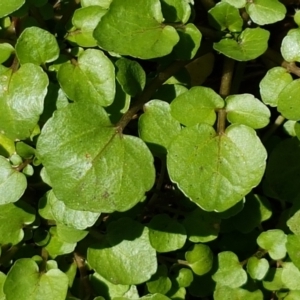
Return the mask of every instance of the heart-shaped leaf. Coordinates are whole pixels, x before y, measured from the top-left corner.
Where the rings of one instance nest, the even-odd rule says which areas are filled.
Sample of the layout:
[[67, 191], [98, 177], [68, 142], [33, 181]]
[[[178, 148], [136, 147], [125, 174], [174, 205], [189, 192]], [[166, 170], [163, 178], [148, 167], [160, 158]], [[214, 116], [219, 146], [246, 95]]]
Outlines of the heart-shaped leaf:
[[144, 0], [142, 5], [137, 5], [135, 0], [113, 0], [108, 11], [102, 18], [94, 32], [94, 36], [100, 47], [108, 51], [112, 51], [121, 55], [128, 55], [144, 59], [147, 59], [164, 56], [170, 53], [179, 40], [179, 36], [173, 27], [163, 24], [163, 16], [161, 10], [161, 5], [159, 0]]
[[136, 137], [119, 134], [117, 129], [112, 126], [106, 113], [101, 106], [79, 102], [69, 105], [63, 109], [56, 111], [54, 115], [44, 126], [38, 141], [37, 150], [49, 176], [55, 196], [66, 204], [69, 208], [94, 212], [125, 211], [132, 207], [144, 197], [145, 192], [151, 188], [154, 182], [154, 174], [153, 157], [143, 141]]
[[258, 258], [253, 256], [254, 257], [250, 257], [247, 263], [247, 271], [250, 276], [255, 280], [262, 280], [265, 276], [269, 269], [269, 264], [267, 260], [265, 258], [259, 259]]
[[243, 125], [232, 125], [227, 128], [224, 134], [218, 135], [211, 126], [204, 124], [199, 124], [194, 126], [183, 129], [171, 144], [169, 148], [167, 159], [167, 165], [170, 177], [173, 182], [177, 183], [178, 187], [195, 203], [205, 210], [222, 212], [235, 205], [259, 183], [264, 173], [266, 156], [266, 151], [257, 136], [254, 130]]

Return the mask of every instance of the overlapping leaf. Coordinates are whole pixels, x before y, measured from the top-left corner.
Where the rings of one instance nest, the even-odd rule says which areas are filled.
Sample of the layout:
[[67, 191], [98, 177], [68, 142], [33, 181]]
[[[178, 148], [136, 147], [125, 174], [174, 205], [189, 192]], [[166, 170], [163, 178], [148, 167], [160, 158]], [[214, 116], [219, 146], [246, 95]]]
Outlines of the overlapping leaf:
[[300, 62], [300, 57], [299, 53], [300, 49], [299, 45], [300, 37], [300, 29], [293, 29], [288, 32], [288, 33], [284, 38], [282, 41], [281, 50], [282, 55], [285, 60], [289, 62], [293, 62], [295, 61]]
[[152, 187], [154, 179], [153, 157], [144, 143], [136, 137], [119, 134], [116, 128], [112, 126], [106, 113], [102, 107], [78, 102], [58, 111], [54, 115], [44, 126], [37, 145], [37, 150], [50, 178], [54, 193], [58, 199], [64, 202], [69, 208], [94, 212], [126, 211], [144, 198], [144, 193]]
[[0, 9], [0, 18], [1, 18], [15, 11], [21, 7], [25, 2], [25, 0], [12, 0], [8, 1], [2, 2]]

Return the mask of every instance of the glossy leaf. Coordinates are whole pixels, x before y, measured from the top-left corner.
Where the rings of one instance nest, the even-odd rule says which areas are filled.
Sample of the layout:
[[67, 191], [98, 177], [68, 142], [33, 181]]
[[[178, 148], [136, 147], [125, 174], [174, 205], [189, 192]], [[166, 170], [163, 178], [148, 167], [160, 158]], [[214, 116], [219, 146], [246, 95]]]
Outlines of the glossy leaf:
[[12, 166], [8, 160], [2, 156], [0, 156], [0, 196], [1, 194], [0, 201], [0, 205], [16, 202], [23, 194], [27, 186], [27, 181], [25, 175], [20, 172], [12, 167]]
[[152, 100], [144, 105], [144, 113], [139, 119], [139, 134], [142, 140], [149, 144], [149, 147], [156, 152], [165, 154], [170, 144], [177, 135], [181, 130], [181, 125], [176, 119], [172, 117], [170, 105], [164, 101], [158, 100]]
[[11, 1], [6, 1], [1, 4], [0, 11], [0, 18], [1, 18], [15, 11], [21, 7], [25, 2], [25, 0], [9, 0]]
[[247, 271], [251, 278], [255, 280], [262, 280], [265, 276], [269, 269], [269, 264], [267, 260], [265, 258], [259, 259], [257, 257], [253, 256], [254, 257], [250, 257], [247, 263]]
[[81, 2], [81, 6], [83, 7], [92, 6], [96, 5], [106, 9], [108, 9], [112, 0], [82, 0]]
[[144, 143], [138, 138], [125, 135], [121, 136], [111, 124], [103, 108], [95, 105], [87, 106], [84, 102], [79, 102], [57, 111], [44, 127], [38, 141], [37, 149], [51, 181], [55, 196], [70, 208], [78, 210], [82, 209], [93, 212], [107, 212], [128, 210], [143, 198], [145, 192], [152, 187], [154, 179], [153, 157]]
[[216, 281], [219, 286], [227, 286], [231, 288], [237, 288], [243, 285], [247, 280], [247, 273], [244, 271], [242, 266], [239, 261], [237, 256], [233, 252], [225, 251], [218, 254], [218, 269], [212, 277], [214, 281]]
[[272, 259], [277, 260], [284, 258], [286, 254], [286, 249], [285, 245], [287, 240], [287, 237], [282, 230], [278, 229], [272, 229], [274, 230], [269, 230], [261, 233], [257, 239], [257, 242], [259, 246], [263, 249], [267, 250], [269, 254]]
[[[121, 55], [128, 55], [144, 59], [147, 59], [164, 56], [170, 53], [179, 40], [178, 35], [173, 27], [166, 25], [162, 26], [163, 17], [159, 0], [144, 0], [142, 5], [136, 5], [136, 0], [128, 0], [125, 2], [122, 0], [114, 0], [111, 4], [108, 12], [102, 18], [94, 32], [94, 36], [100, 47], [108, 51], [112, 51]], [[141, 19], [139, 16], [145, 16]]]
[[253, 22], [259, 25], [263, 25], [270, 24], [280, 21], [284, 18], [286, 13], [286, 9], [284, 5], [277, 0], [254, 0], [256, 1], [248, 2], [246, 5], [246, 10]]
[[185, 243], [186, 239], [186, 234], [185, 229], [180, 223], [175, 220], [171, 219], [168, 215], [164, 214], [160, 214], [162, 215], [157, 215], [149, 222], [147, 226], [149, 230], [149, 236], [150, 242], [153, 248], [158, 252], [167, 252], [174, 251], [183, 247]]
[[266, 30], [259, 28], [247, 28], [240, 34], [236, 40], [229, 38], [224, 38], [219, 42], [214, 44], [213, 46], [216, 51], [220, 52], [226, 56], [239, 61], [246, 61], [254, 59], [263, 54], [267, 49], [268, 45], [268, 41], [270, 33]]
[[228, 127], [223, 135], [218, 135], [213, 128], [205, 124], [201, 124], [194, 126], [185, 128], [181, 132], [171, 144], [167, 158], [167, 164], [170, 177], [173, 182], [177, 183], [178, 187], [195, 203], [205, 210], [223, 212], [236, 204], [260, 182], [265, 168], [266, 151], [257, 137], [255, 131], [250, 128], [243, 125], [232, 125]]
[[13, 155], [15, 152], [15, 146], [14, 141], [9, 138], [5, 135], [0, 133], [0, 155], [5, 157], [9, 157]]
[[281, 67], [275, 67], [271, 69], [270, 69], [266, 74], [259, 84], [260, 88], [260, 92], [262, 99], [264, 103], [273, 107], [277, 107], [278, 98], [280, 93], [287, 85], [293, 81], [293, 79], [291, 75], [285, 68]]
[[157, 270], [156, 252], [150, 245], [148, 229], [135, 221], [128, 218], [122, 218], [109, 224], [107, 236], [102, 243], [96, 244], [88, 249], [88, 254], [87, 259], [89, 263], [98, 273], [111, 282], [115, 284], [137, 284], [147, 281]]
[[216, 289], [216, 290], [214, 294], [214, 299], [217, 300], [239, 300], [243, 299], [252, 300], [263, 300], [264, 298], [263, 294], [260, 290], [250, 291], [240, 288], [233, 288], [226, 286], [221, 286]]
[[173, 100], [171, 104], [171, 112], [172, 116], [182, 124], [186, 126], [191, 126], [200, 123], [206, 123], [210, 125], [214, 124], [216, 120], [216, 110], [224, 106], [224, 102], [222, 98], [215, 92], [212, 89], [204, 87], [193, 87], [187, 92], [182, 94]]
[[11, 55], [14, 51], [14, 50], [13, 46], [8, 43], [1, 43], [0, 46], [0, 62], [1, 64], [5, 62]]
[[78, 61], [73, 63], [69, 62], [62, 64], [57, 74], [58, 80], [63, 90], [70, 99], [76, 101], [82, 101], [91, 103], [95, 103], [102, 106], [108, 106], [113, 102], [115, 95], [115, 91], [114, 68], [111, 62], [102, 51], [93, 49], [88, 49], [78, 56]]
[[0, 216], [1, 223], [0, 224], [0, 245], [10, 244], [15, 245], [22, 241], [23, 237], [24, 237], [24, 233], [23, 229], [24, 225], [28, 225], [34, 222], [35, 218], [35, 212], [33, 208], [23, 201], [19, 200], [18, 202], [1, 205]]
[[211, 25], [212, 26], [218, 30], [223, 31], [227, 29], [231, 32], [238, 32], [242, 31], [243, 24], [243, 20], [241, 17], [238, 9], [231, 5], [226, 2], [222, 2], [217, 4], [213, 7], [213, 8], [209, 10], [209, 21]]
[[67, 294], [68, 284], [68, 277], [63, 272], [58, 269], [52, 269], [44, 273], [40, 273], [38, 266], [35, 261], [29, 258], [24, 258], [16, 261], [8, 273], [4, 286], [4, 290], [7, 300], [12, 300], [16, 299], [25, 300], [31, 300], [40, 299], [51, 300], [55, 299], [60, 300], [65, 300]]
[[47, 91], [48, 79], [47, 75], [43, 72], [41, 68], [32, 64], [25, 64], [16, 72], [15, 72], [0, 65], [0, 108], [1, 112], [0, 125], [0, 130], [12, 139], [24, 139], [30, 137], [36, 125], [43, 110], [43, 103]]
[[76, 243], [84, 239], [88, 234], [89, 233], [88, 230], [79, 230], [72, 227], [68, 227], [62, 224], [57, 224], [56, 229], [57, 234], [58, 238], [64, 242], [69, 243], [71, 244]]
[[207, 273], [211, 270], [213, 263], [213, 253], [210, 248], [209, 246], [202, 244], [195, 244], [190, 251], [185, 252], [185, 257], [191, 268], [196, 275], [203, 275]]
[[91, 6], [85, 7], [75, 10], [72, 20], [73, 28], [67, 33], [66, 39], [77, 44], [82, 47], [96, 47], [97, 43], [93, 36], [93, 32], [95, 28], [103, 16], [108, 10], [96, 5]]
[[22, 64], [31, 63], [38, 65], [44, 64], [53, 61], [57, 59], [59, 55], [59, 48], [55, 36], [51, 34], [47, 31], [37, 27], [29, 27], [24, 30], [21, 34], [17, 41], [16, 46], [16, 53], [20, 63]]

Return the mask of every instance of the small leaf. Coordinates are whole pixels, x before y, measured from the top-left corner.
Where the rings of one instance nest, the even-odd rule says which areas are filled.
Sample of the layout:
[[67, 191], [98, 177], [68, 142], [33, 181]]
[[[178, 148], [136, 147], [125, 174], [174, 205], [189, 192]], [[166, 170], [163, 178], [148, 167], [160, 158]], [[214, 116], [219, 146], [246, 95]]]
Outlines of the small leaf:
[[263, 283], [263, 287], [267, 290], [272, 291], [276, 291], [286, 287], [285, 286], [282, 280], [282, 275], [283, 269], [281, 268], [270, 268], [268, 272], [266, 277], [264, 279]]
[[172, 284], [171, 280], [168, 277], [168, 270], [166, 266], [165, 265], [161, 265], [160, 267], [159, 265], [157, 271], [146, 284], [148, 291], [152, 294], [158, 293], [162, 294], [166, 294], [171, 288]]
[[241, 286], [246, 283], [247, 279], [247, 274], [240, 263], [237, 256], [233, 252], [225, 251], [218, 254], [218, 265], [219, 267], [215, 274], [212, 276], [213, 280], [217, 282], [219, 286], [227, 286], [231, 288], [237, 288]]
[[0, 64], [4, 63], [11, 55], [14, 51], [14, 47], [8, 43], [1, 43], [0, 46]]
[[280, 93], [287, 85], [293, 81], [293, 79], [291, 75], [287, 70], [286, 68], [280, 67], [275, 67], [271, 69], [270, 69], [261, 81], [259, 85], [260, 87], [260, 92], [262, 99], [264, 103], [273, 107], [277, 107], [278, 98]]
[[213, 253], [210, 248], [209, 246], [202, 244], [195, 244], [190, 251], [185, 252], [185, 257], [191, 268], [196, 275], [201, 275], [201, 276], [207, 273], [211, 270], [213, 263]]
[[240, 300], [244, 299], [251, 300], [263, 300], [264, 298], [263, 294], [261, 290], [250, 291], [240, 288], [233, 288], [226, 286], [219, 286], [214, 293], [214, 300]]
[[269, 264], [267, 260], [265, 258], [259, 259], [256, 257], [251, 257], [248, 259], [247, 266], [247, 271], [251, 278], [255, 280], [262, 280], [265, 276], [269, 269]]
[[239, 61], [246, 61], [254, 59], [258, 57], [264, 53], [267, 49], [268, 45], [268, 40], [270, 35], [269, 31], [259, 28], [247, 28], [238, 36], [237, 41], [233, 39], [229, 38], [223, 38], [219, 43], [214, 43], [213, 47], [215, 50], [220, 52], [228, 57], [232, 58]]
[[243, 24], [243, 20], [240, 15], [239, 10], [233, 6], [225, 2], [220, 2], [222, 3], [217, 3], [213, 8], [209, 10], [208, 15], [209, 18], [209, 22], [212, 26], [218, 30], [223, 31], [227, 29], [231, 32], [238, 32], [242, 31]]
[[300, 95], [299, 97], [300, 89], [300, 79], [295, 79], [297, 80], [294, 80], [290, 83], [280, 92], [278, 100], [278, 111], [286, 118], [292, 120], [296, 120], [296, 121], [300, 120]]
[[25, 0], [9, 0], [11, 1], [6, 1], [1, 4], [0, 11], [0, 18], [4, 17], [4, 16], [8, 15], [13, 12], [20, 8], [25, 2]]
[[248, 2], [246, 5], [246, 10], [250, 17], [253, 21], [254, 22], [259, 25], [263, 25], [275, 23], [284, 19], [286, 13], [286, 9], [284, 5], [277, 0], [254, 0], [256, 1]]
[[9, 271], [4, 286], [4, 290], [7, 300], [15, 300], [16, 298], [20, 300], [34, 300], [36, 299], [51, 300], [55, 299], [60, 300], [65, 300], [66, 298], [68, 286], [68, 277], [63, 272], [58, 269], [52, 269], [44, 273], [40, 273], [38, 266], [35, 261], [29, 258], [24, 258], [16, 261]]
[[180, 268], [178, 272], [175, 277], [175, 281], [177, 282], [179, 287], [189, 287], [192, 282], [194, 277], [193, 273], [190, 269], [186, 268]]
[[25, 64], [15, 73], [10, 69], [0, 66], [0, 109], [1, 113], [0, 124], [0, 130], [12, 139], [24, 139], [30, 137], [36, 125], [43, 110], [43, 104], [45, 96], [47, 92], [48, 78], [41, 68], [32, 64]]
[[153, 100], [148, 102], [144, 106], [144, 112], [139, 119], [139, 134], [142, 140], [149, 144], [150, 149], [152, 149], [156, 152], [165, 154], [170, 144], [177, 135], [181, 130], [181, 125], [177, 120], [172, 117], [171, 112], [170, 105], [164, 101], [157, 100]]
[[164, 18], [168, 23], [172, 23], [179, 22], [185, 24], [188, 20], [190, 18], [191, 12], [191, 8], [188, 2], [189, 1], [173, 0], [161, 0], [161, 7]]
[[89, 232], [86, 230], [80, 230], [60, 224], [57, 224], [56, 229], [57, 235], [59, 239], [67, 243], [71, 243], [70, 244], [79, 242], [87, 236]]
[[15, 202], [20, 199], [24, 192], [27, 186], [27, 181], [25, 175], [19, 172], [18, 170], [14, 169], [7, 159], [0, 155], [0, 196], [1, 194], [0, 201], [0, 205], [6, 204], [10, 203]]
[[115, 95], [115, 90], [114, 67], [110, 60], [105, 55], [102, 51], [94, 49], [88, 49], [78, 56], [78, 63], [73, 64], [69, 62], [62, 64], [57, 75], [58, 80], [63, 90], [70, 99], [76, 101], [92, 102], [102, 106], [108, 106], [113, 102]]
[[150, 189], [154, 182], [154, 174], [153, 157], [144, 142], [138, 138], [126, 135], [120, 135], [110, 122], [106, 113], [101, 106], [79, 102], [69, 105], [63, 109], [56, 111], [54, 115], [44, 126], [37, 144], [37, 150], [49, 176], [55, 196], [66, 204], [69, 208], [77, 210], [86, 210], [92, 212], [99, 212], [126, 211], [142, 200], [146, 191]]
[[228, 3], [233, 6], [237, 8], [241, 8], [245, 7], [247, 0], [222, 0], [222, 2], [224, 2]]
[[204, 124], [184, 128], [171, 144], [167, 158], [167, 165], [170, 177], [187, 196], [204, 210], [221, 212], [226, 210], [235, 205], [259, 183], [264, 173], [266, 156], [266, 151], [257, 136], [254, 130], [243, 125], [232, 125], [228, 127], [223, 135], [218, 135], [211, 126]]
[[300, 259], [299, 255], [300, 247], [300, 236], [291, 234], [290, 233], [287, 237], [286, 248], [289, 256], [292, 261], [297, 268], [300, 269]]
[[9, 157], [12, 156], [15, 152], [15, 145], [14, 141], [9, 138], [5, 135], [1, 133], [0, 134], [0, 155], [5, 157]]
[[108, 11], [102, 18], [94, 32], [94, 36], [100, 47], [108, 51], [112, 51], [121, 55], [128, 55], [144, 59], [147, 59], [164, 56], [170, 53], [179, 40], [176, 30], [171, 26], [162, 24], [163, 17], [159, 0], [144, 0], [142, 5], [136, 5], [136, 0], [128, 0], [125, 2], [122, 0], [114, 0], [111, 4]]
[[107, 236], [103, 242], [88, 249], [88, 254], [87, 259], [89, 264], [102, 276], [114, 284], [121, 284], [125, 285], [130, 284], [138, 284], [147, 281], [156, 272], [157, 268], [156, 252], [150, 245], [148, 229], [136, 222], [128, 218], [122, 218], [109, 224]]
[[193, 87], [188, 91], [182, 94], [173, 100], [171, 104], [171, 112], [172, 116], [182, 124], [186, 126], [191, 126], [200, 123], [206, 123], [212, 125], [216, 122], [216, 110], [224, 106], [224, 100], [216, 93], [210, 88], [202, 87]]
[[288, 262], [284, 262], [286, 263], [283, 263], [282, 280], [283, 283], [288, 289], [293, 290], [300, 290], [300, 272], [298, 268], [292, 263]]
[[57, 59], [59, 55], [59, 47], [55, 37], [47, 31], [37, 27], [33, 26], [25, 29], [21, 34], [17, 41], [16, 46], [16, 53], [20, 63], [23, 64], [28, 63], [32, 63], [38, 65], [44, 64], [48, 62], [51, 62]]
[[286, 253], [286, 249], [285, 245], [287, 240], [287, 237], [282, 230], [276, 229], [272, 229], [274, 230], [269, 230], [261, 233], [257, 239], [257, 242], [259, 246], [263, 249], [267, 250], [271, 258], [275, 260], [283, 259], [285, 257]]
[[300, 39], [300, 29], [293, 29], [289, 31], [287, 35], [283, 38], [281, 46], [281, 52], [284, 59], [289, 62], [296, 62], [294, 61], [300, 62], [300, 57], [299, 53], [300, 49], [299, 45]]
[[153, 248], [154, 248], [159, 252], [167, 252], [174, 251], [183, 247], [185, 243], [186, 239], [186, 235], [185, 228], [179, 223], [175, 220], [170, 218], [167, 214], [164, 214], [154, 216], [147, 226], [149, 230], [149, 236], [150, 242]]
[[288, 219], [287, 224], [287, 225], [291, 231], [295, 234], [300, 236], [300, 210], [298, 210], [292, 217]]
[[250, 94], [241, 94], [239, 95], [233, 95], [229, 96], [225, 99], [226, 105], [227, 118], [230, 123], [244, 124], [255, 129], [263, 128], [269, 124], [271, 114], [268, 108], [260, 101]]

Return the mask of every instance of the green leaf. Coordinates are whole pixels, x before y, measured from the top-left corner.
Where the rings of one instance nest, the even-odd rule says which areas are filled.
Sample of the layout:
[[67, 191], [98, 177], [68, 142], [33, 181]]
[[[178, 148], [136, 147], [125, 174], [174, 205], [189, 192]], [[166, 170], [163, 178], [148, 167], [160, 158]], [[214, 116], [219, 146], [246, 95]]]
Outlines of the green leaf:
[[66, 298], [68, 286], [68, 277], [63, 272], [58, 269], [52, 269], [44, 273], [40, 273], [38, 266], [35, 261], [29, 258], [24, 258], [16, 261], [8, 273], [4, 286], [4, 290], [7, 300], [12, 300], [16, 299], [23, 300], [34, 300], [38, 299], [51, 300], [55, 299], [60, 300], [65, 300]]
[[186, 126], [191, 126], [200, 123], [206, 123], [210, 125], [214, 124], [216, 120], [216, 110], [224, 106], [224, 100], [215, 92], [211, 88], [203, 87], [193, 87], [188, 91], [182, 94], [173, 100], [171, 104], [171, 112], [172, 116], [176, 119], [182, 124]]
[[299, 53], [300, 49], [299, 45], [300, 39], [300, 29], [293, 29], [289, 31], [287, 35], [283, 38], [281, 46], [281, 52], [284, 59], [289, 62], [296, 62], [294, 61], [300, 62], [300, 57]]
[[24, 192], [27, 186], [27, 181], [25, 175], [19, 172], [18, 170], [14, 169], [7, 159], [0, 155], [0, 196], [1, 194], [0, 201], [0, 205], [6, 204], [10, 203], [15, 202], [20, 199]]
[[94, 212], [126, 211], [132, 207], [144, 197], [145, 192], [151, 188], [154, 182], [154, 176], [153, 157], [144, 143], [138, 138], [132, 136], [120, 135], [116, 129], [111, 124], [106, 113], [102, 107], [90, 104], [87, 106], [83, 101], [69, 105], [63, 109], [56, 111], [54, 115], [44, 126], [37, 144], [37, 150], [49, 176], [55, 196], [66, 204], [69, 208]]
[[96, 272], [114, 284], [121, 284], [125, 285], [130, 284], [138, 284], [147, 281], [156, 272], [157, 268], [156, 252], [150, 245], [148, 229], [136, 222], [128, 218], [122, 218], [117, 221], [113, 222], [108, 225], [108, 234], [103, 242], [93, 246], [88, 249], [88, 254], [87, 258], [88, 262]]
[[227, 29], [231, 32], [238, 32], [242, 31], [243, 24], [243, 20], [240, 15], [239, 10], [233, 6], [225, 2], [220, 2], [222, 3], [217, 3], [213, 8], [208, 11], [209, 24], [218, 30], [223, 31]]
[[67, 243], [71, 243], [70, 244], [79, 242], [87, 236], [89, 232], [86, 230], [79, 230], [72, 227], [68, 227], [66, 226], [61, 224], [57, 224], [56, 229], [57, 234], [58, 238]]
[[286, 263], [283, 263], [282, 280], [283, 283], [288, 289], [293, 290], [300, 290], [300, 272], [298, 268], [292, 263], [288, 262], [284, 262]]
[[286, 118], [292, 120], [296, 120], [296, 121], [300, 120], [300, 95], [299, 97], [300, 89], [300, 79], [295, 79], [297, 80], [294, 80], [283, 88], [279, 95], [278, 102], [278, 111]]
[[35, 218], [35, 212], [33, 208], [23, 201], [19, 200], [19, 201], [13, 204], [12, 203], [1, 205], [0, 216], [0, 245], [10, 244], [14, 245], [19, 243], [23, 239], [24, 235], [23, 229], [24, 225], [28, 225], [34, 222]]
[[288, 220], [286, 224], [293, 233], [300, 236], [300, 210], [297, 210], [295, 214], [290, 218]]
[[184, 128], [170, 146], [167, 158], [167, 166], [171, 180], [177, 184], [181, 191], [204, 210], [221, 212], [226, 210], [235, 205], [259, 183], [264, 173], [266, 156], [266, 151], [257, 136], [254, 130], [243, 125], [232, 125], [227, 128], [224, 134], [218, 135], [211, 126], [204, 124]]
[[1, 113], [0, 124], [0, 131], [12, 139], [24, 139], [30, 137], [36, 125], [43, 110], [43, 106], [44, 98], [47, 92], [48, 78], [41, 68], [32, 64], [24, 64], [18, 71], [14, 72], [10, 69], [0, 66], [0, 109]]
[[189, 213], [183, 221], [183, 224], [187, 232], [188, 238], [191, 242], [197, 243], [201, 242], [202, 243], [208, 242], [216, 239], [218, 236], [220, 228], [220, 223], [221, 221], [219, 217], [214, 213], [207, 212], [202, 210], [198, 208]]
[[286, 13], [286, 9], [284, 5], [277, 0], [257, 0], [249, 2], [246, 5], [246, 10], [253, 22], [254, 22], [259, 25], [263, 25], [275, 23], [284, 19]]
[[300, 259], [299, 255], [300, 247], [300, 236], [291, 234], [290, 233], [287, 237], [286, 248], [289, 256], [292, 261], [299, 270], [300, 268]]
[[271, 114], [268, 108], [259, 100], [250, 94], [241, 94], [239, 95], [233, 95], [229, 96], [225, 99], [226, 105], [227, 118], [230, 123], [244, 124], [255, 129], [263, 128], [269, 124]]
[[73, 252], [76, 246], [76, 242], [66, 242], [59, 237], [57, 231], [56, 227], [51, 227], [49, 232], [51, 237], [49, 242], [45, 247], [45, 248], [48, 252], [50, 257], [55, 258], [60, 255], [68, 254]]
[[213, 253], [210, 248], [209, 246], [202, 244], [196, 244], [190, 249], [192, 250], [185, 252], [185, 257], [191, 268], [196, 275], [201, 275], [201, 276], [209, 272], [211, 269], [213, 265]]
[[133, 97], [134, 97], [140, 93], [141, 93], [145, 86], [146, 80], [146, 76], [145, 72], [138, 62], [124, 58], [121, 58], [117, 60], [115, 64], [117, 68], [116, 73], [116, 77], [122, 88], [127, 94]]
[[180, 268], [176, 274], [175, 279], [179, 287], [189, 287], [192, 282], [194, 277], [193, 273], [190, 269], [186, 268]]
[[169, 103], [171, 103], [173, 99], [177, 97], [187, 91], [189, 90], [184, 86], [180, 84], [175, 84], [177, 83], [173, 84], [165, 84], [160, 87], [154, 94], [152, 98], [155, 99], [159, 99]]
[[5, 300], [7, 299], [5, 295], [3, 290], [5, 281], [6, 279], [6, 275], [4, 273], [0, 272], [0, 300]]
[[183, 24], [187, 22], [190, 17], [191, 13], [191, 8], [188, 2], [189, 1], [175, 0], [161, 0], [160, 2], [163, 16], [166, 22], [171, 23], [179, 22]]
[[[41, 202], [41, 200], [39, 204], [39, 212], [40, 209], [49, 211], [51, 218], [52, 219], [59, 223], [69, 227], [72, 227], [79, 230], [83, 230], [94, 225], [100, 215], [99, 213], [95, 213], [87, 211], [78, 210], [74, 210], [69, 208], [61, 201], [56, 198], [52, 190], [46, 193], [46, 201]], [[47, 214], [46, 217], [47, 219]]]
[[25, 0], [12, 0], [8, 1], [2, 2], [0, 9], [0, 18], [4, 17], [4, 16], [8, 15], [13, 12], [20, 8], [25, 2]]
[[280, 67], [275, 67], [271, 69], [270, 69], [261, 81], [259, 85], [260, 89], [260, 93], [262, 98], [262, 101], [266, 104], [275, 107], [277, 106], [278, 98], [280, 93], [287, 85], [293, 81], [293, 79], [291, 75], [287, 70], [286, 68]]
[[5, 157], [9, 157], [13, 155], [15, 152], [15, 146], [14, 141], [9, 138], [5, 135], [1, 133], [0, 134], [0, 155]]
[[170, 144], [177, 135], [181, 130], [181, 125], [177, 120], [172, 117], [170, 105], [164, 101], [157, 100], [153, 100], [146, 103], [143, 108], [144, 112], [139, 119], [139, 135], [143, 141], [149, 144], [149, 147], [155, 151], [153, 152], [161, 153], [165, 154]]
[[251, 291], [246, 290], [241, 288], [233, 288], [226, 286], [219, 286], [214, 293], [214, 299], [217, 300], [240, 300], [244, 299], [251, 300], [263, 300], [264, 298], [263, 294], [261, 290]]
[[282, 275], [283, 269], [281, 268], [270, 268], [269, 271], [264, 279], [263, 284], [263, 286], [266, 290], [273, 291], [279, 290], [285, 287], [282, 281]]
[[162, 294], [166, 294], [171, 288], [172, 284], [171, 280], [168, 277], [168, 270], [166, 266], [165, 265], [161, 265], [160, 267], [159, 265], [157, 271], [146, 284], [148, 291], [152, 294], [158, 293]]
[[166, 252], [174, 251], [180, 249], [184, 246], [186, 239], [186, 233], [185, 229], [177, 220], [171, 219], [168, 215], [164, 214], [159, 214], [154, 216], [147, 226], [149, 230], [149, 237], [152, 247], [156, 249], [159, 253]]
[[282, 230], [278, 229], [273, 229], [261, 233], [258, 237], [257, 240], [258, 245], [263, 249], [267, 250], [271, 258], [275, 260], [283, 259], [285, 257], [286, 253], [286, 247], [285, 245], [287, 241], [287, 237]]
[[122, 0], [114, 0], [111, 4], [108, 12], [102, 18], [94, 32], [94, 36], [100, 47], [108, 51], [112, 51], [121, 55], [128, 55], [144, 59], [147, 59], [164, 56], [170, 53], [179, 40], [176, 30], [171, 26], [162, 24], [163, 17], [159, 0], [144, 0], [142, 5], [137, 5], [135, 0], [128, 0], [125, 2]]
[[78, 56], [78, 62], [68, 62], [63, 64], [59, 69], [57, 76], [59, 82], [63, 90], [70, 99], [76, 101], [81, 101], [94, 103], [103, 106], [108, 106], [113, 102], [115, 95], [115, 90], [114, 67], [110, 60], [105, 55], [102, 51], [94, 49], [88, 49]]
[[300, 297], [300, 291], [289, 291], [288, 295], [283, 299], [287, 300], [298, 300]]
[[194, 24], [190, 23], [188, 24], [182, 28], [178, 28], [177, 31], [178, 34], [180, 39], [178, 43], [175, 45], [174, 50], [177, 59], [188, 60], [193, 58], [196, 54], [200, 46], [202, 35], [201, 33]]
[[0, 46], [0, 64], [4, 63], [11, 55], [14, 51], [14, 47], [8, 43], [1, 43]]
[[81, 0], [81, 2], [80, 2], [82, 7], [92, 6], [97, 5], [103, 8], [108, 9], [112, 0]]
[[218, 269], [212, 277], [214, 281], [216, 281], [219, 286], [227, 286], [231, 288], [237, 288], [241, 286], [246, 283], [247, 279], [247, 274], [240, 263], [237, 256], [233, 252], [225, 251], [218, 254]]
[[220, 0], [223, 2], [229, 3], [231, 5], [237, 8], [241, 8], [245, 7], [247, 0]]
[[60, 50], [55, 37], [47, 31], [37, 27], [33, 26], [25, 29], [21, 34], [17, 41], [16, 46], [16, 53], [20, 63], [22, 64], [31, 63], [39, 65], [54, 61], [58, 58]]
[[94, 5], [75, 10], [72, 19], [72, 23], [74, 27], [66, 34], [66, 39], [77, 44], [82, 47], [95, 47], [97, 44], [97, 42], [93, 36], [93, 32], [102, 17], [108, 10], [98, 6]]
[[259, 28], [247, 28], [240, 34], [236, 40], [229, 38], [223, 38], [219, 43], [214, 43], [213, 47], [215, 50], [220, 52], [226, 56], [234, 59], [240, 61], [246, 61], [254, 59], [261, 55], [267, 50], [268, 44], [269, 35], [270, 35], [269, 31]]
[[247, 266], [247, 271], [251, 278], [255, 280], [261, 280], [264, 278], [267, 273], [269, 269], [269, 264], [268, 262], [265, 258], [259, 259], [258, 258], [253, 256], [248, 259]]

